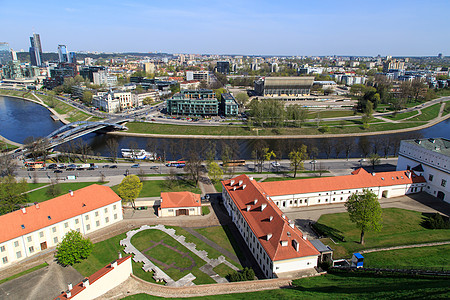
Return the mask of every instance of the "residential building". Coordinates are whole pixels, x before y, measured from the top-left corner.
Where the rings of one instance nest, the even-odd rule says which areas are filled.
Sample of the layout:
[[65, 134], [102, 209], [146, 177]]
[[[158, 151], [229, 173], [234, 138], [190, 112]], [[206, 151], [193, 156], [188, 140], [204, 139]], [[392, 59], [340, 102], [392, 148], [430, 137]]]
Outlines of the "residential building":
[[230, 63], [227, 61], [218, 61], [216, 65], [216, 69], [218, 73], [227, 74], [229, 74], [230, 68]]
[[273, 278], [278, 276], [282, 273], [296, 271], [313, 268], [317, 266], [318, 258], [320, 254], [295, 225], [294, 222], [289, 220], [252, 177], [248, 177], [244, 174], [229, 180], [222, 181], [223, 190], [222, 195], [224, 205], [233, 222], [242, 236], [248, 247], [266, 278]]
[[207, 116], [218, 115], [218, 101], [215, 94], [212, 90], [201, 89], [199, 90], [184, 90], [176, 94], [171, 98], [167, 100], [167, 110], [168, 114], [172, 115], [203, 116]]
[[30, 39], [31, 47], [29, 48], [31, 65], [36, 66], [41, 66], [42, 64], [42, 48], [39, 34], [34, 33], [32, 37], [30, 37]]
[[65, 234], [71, 230], [76, 230], [86, 235], [118, 222], [123, 219], [121, 201], [111, 188], [95, 184], [49, 200], [0, 216], [0, 223], [2, 227], [0, 234], [0, 268], [7, 266], [39, 253], [48, 248], [54, 247], [64, 238]]
[[193, 80], [204, 81], [209, 82], [210, 78], [209, 71], [187, 71], [186, 74], [186, 80], [189, 81]]
[[105, 112], [110, 113], [115, 113], [120, 111], [121, 109], [120, 102], [119, 98], [114, 97], [114, 93], [110, 91], [107, 93], [105, 93], [94, 96], [92, 102], [93, 106], [94, 106]]
[[59, 62], [62, 63], [69, 62], [69, 56], [68, 51], [66, 45], [58, 45], [58, 52]]
[[143, 64], [143, 68], [144, 72], [148, 74], [152, 74], [155, 73], [156, 69], [156, 67], [154, 63], [150, 62], [146, 62], [144, 63]]
[[158, 216], [161, 217], [173, 216], [186, 215], [202, 215], [201, 202], [201, 198], [199, 194], [195, 194], [190, 192], [162, 192], [160, 200], [161, 198], [160, 206], [158, 209]]
[[8, 43], [4, 42], [0, 42], [0, 65], [4, 65], [11, 61], [12, 61], [12, 56], [10, 48]]
[[233, 96], [229, 93], [223, 93], [221, 94], [220, 113], [226, 117], [231, 116], [237, 116], [239, 112], [239, 108], [238, 104]]
[[427, 139], [405, 140], [401, 141], [398, 156], [397, 169], [407, 169], [422, 175], [427, 181], [424, 191], [440, 199], [450, 203], [450, 140], [442, 138], [431, 138]]
[[314, 81], [314, 77], [263, 77], [256, 81], [255, 82], [255, 91], [259, 96], [270, 97], [283, 97], [300, 96], [309, 95], [312, 86]]
[[390, 58], [392, 59], [387, 59], [387, 61], [383, 63], [383, 72], [387, 72], [390, 70], [396, 69], [397, 70], [404, 70], [405, 68], [405, 62], [403, 61], [398, 60], [394, 59]]
[[191, 80], [189, 81], [184, 81], [180, 83], [180, 90], [188, 90], [199, 89], [200, 85], [200, 81], [196, 80]]
[[132, 98], [133, 106], [136, 107], [141, 107], [143, 104], [143, 100], [146, 98], [151, 98], [154, 102], [159, 100], [159, 91], [154, 89], [148, 89], [146, 92], [142, 93], [134, 93], [132, 94]]

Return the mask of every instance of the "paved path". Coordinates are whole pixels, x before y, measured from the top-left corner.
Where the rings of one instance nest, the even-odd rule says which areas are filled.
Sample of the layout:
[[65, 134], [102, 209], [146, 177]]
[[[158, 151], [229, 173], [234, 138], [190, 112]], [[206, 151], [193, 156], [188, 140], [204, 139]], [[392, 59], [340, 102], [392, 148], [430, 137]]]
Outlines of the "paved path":
[[367, 253], [385, 251], [394, 250], [411, 248], [428, 247], [433, 246], [446, 245], [450, 244], [450, 241], [446, 241], [442, 242], [438, 242], [428, 243], [409, 245], [397, 246], [393, 247], [381, 248], [370, 249], [358, 251], [361, 253]]
[[383, 116], [375, 116], [375, 118], [383, 121], [387, 123], [399, 123], [399, 121], [394, 120], [382, 117]]

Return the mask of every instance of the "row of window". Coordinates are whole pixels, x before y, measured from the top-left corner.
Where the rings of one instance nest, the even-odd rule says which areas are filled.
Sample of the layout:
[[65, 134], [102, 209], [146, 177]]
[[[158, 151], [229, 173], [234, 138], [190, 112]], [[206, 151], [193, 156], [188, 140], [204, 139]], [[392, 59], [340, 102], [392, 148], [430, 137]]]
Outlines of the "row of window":
[[[446, 179], [442, 179], [441, 181], [441, 185], [442, 187], [446, 187], [446, 183], [447, 181]], [[429, 175], [428, 181], [429, 180], [431, 182], [433, 181], [434, 175], [430, 174]]]

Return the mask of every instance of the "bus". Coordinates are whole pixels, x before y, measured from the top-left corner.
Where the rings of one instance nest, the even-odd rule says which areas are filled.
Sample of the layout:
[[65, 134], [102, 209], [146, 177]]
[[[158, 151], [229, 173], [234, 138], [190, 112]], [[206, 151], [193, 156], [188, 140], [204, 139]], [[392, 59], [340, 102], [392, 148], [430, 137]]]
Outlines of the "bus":
[[231, 160], [223, 164], [225, 166], [245, 166], [246, 163], [245, 160]]
[[178, 167], [180, 168], [185, 166], [186, 164], [186, 162], [184, 161], [170, 161], [165, 165], [168, 167]]
[[45, 166], [45, 163], [41, 161], [37, 161], [39, 162], [25, 162], [25, 167], [29, 170], [41, 169], [42, 168]]

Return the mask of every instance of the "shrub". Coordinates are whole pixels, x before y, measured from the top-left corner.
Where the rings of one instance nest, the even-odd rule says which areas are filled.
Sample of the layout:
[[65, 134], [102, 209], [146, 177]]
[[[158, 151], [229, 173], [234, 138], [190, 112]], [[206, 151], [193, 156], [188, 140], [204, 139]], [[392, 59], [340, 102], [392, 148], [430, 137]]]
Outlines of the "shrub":
[[228, 281], [232, 282], [245, 281], [254, 280], [255, 274], [253, 269], [251, 268], [246, 267], [241, 271], [236, 271], [229, 274], [225, 277], [229, 280]]
[[436, 213], [426, 218], [423, 222], [423, 226], [429, 229], [450, 229], [450, 221], [448, 217], [443, 216], [438, 213]]

